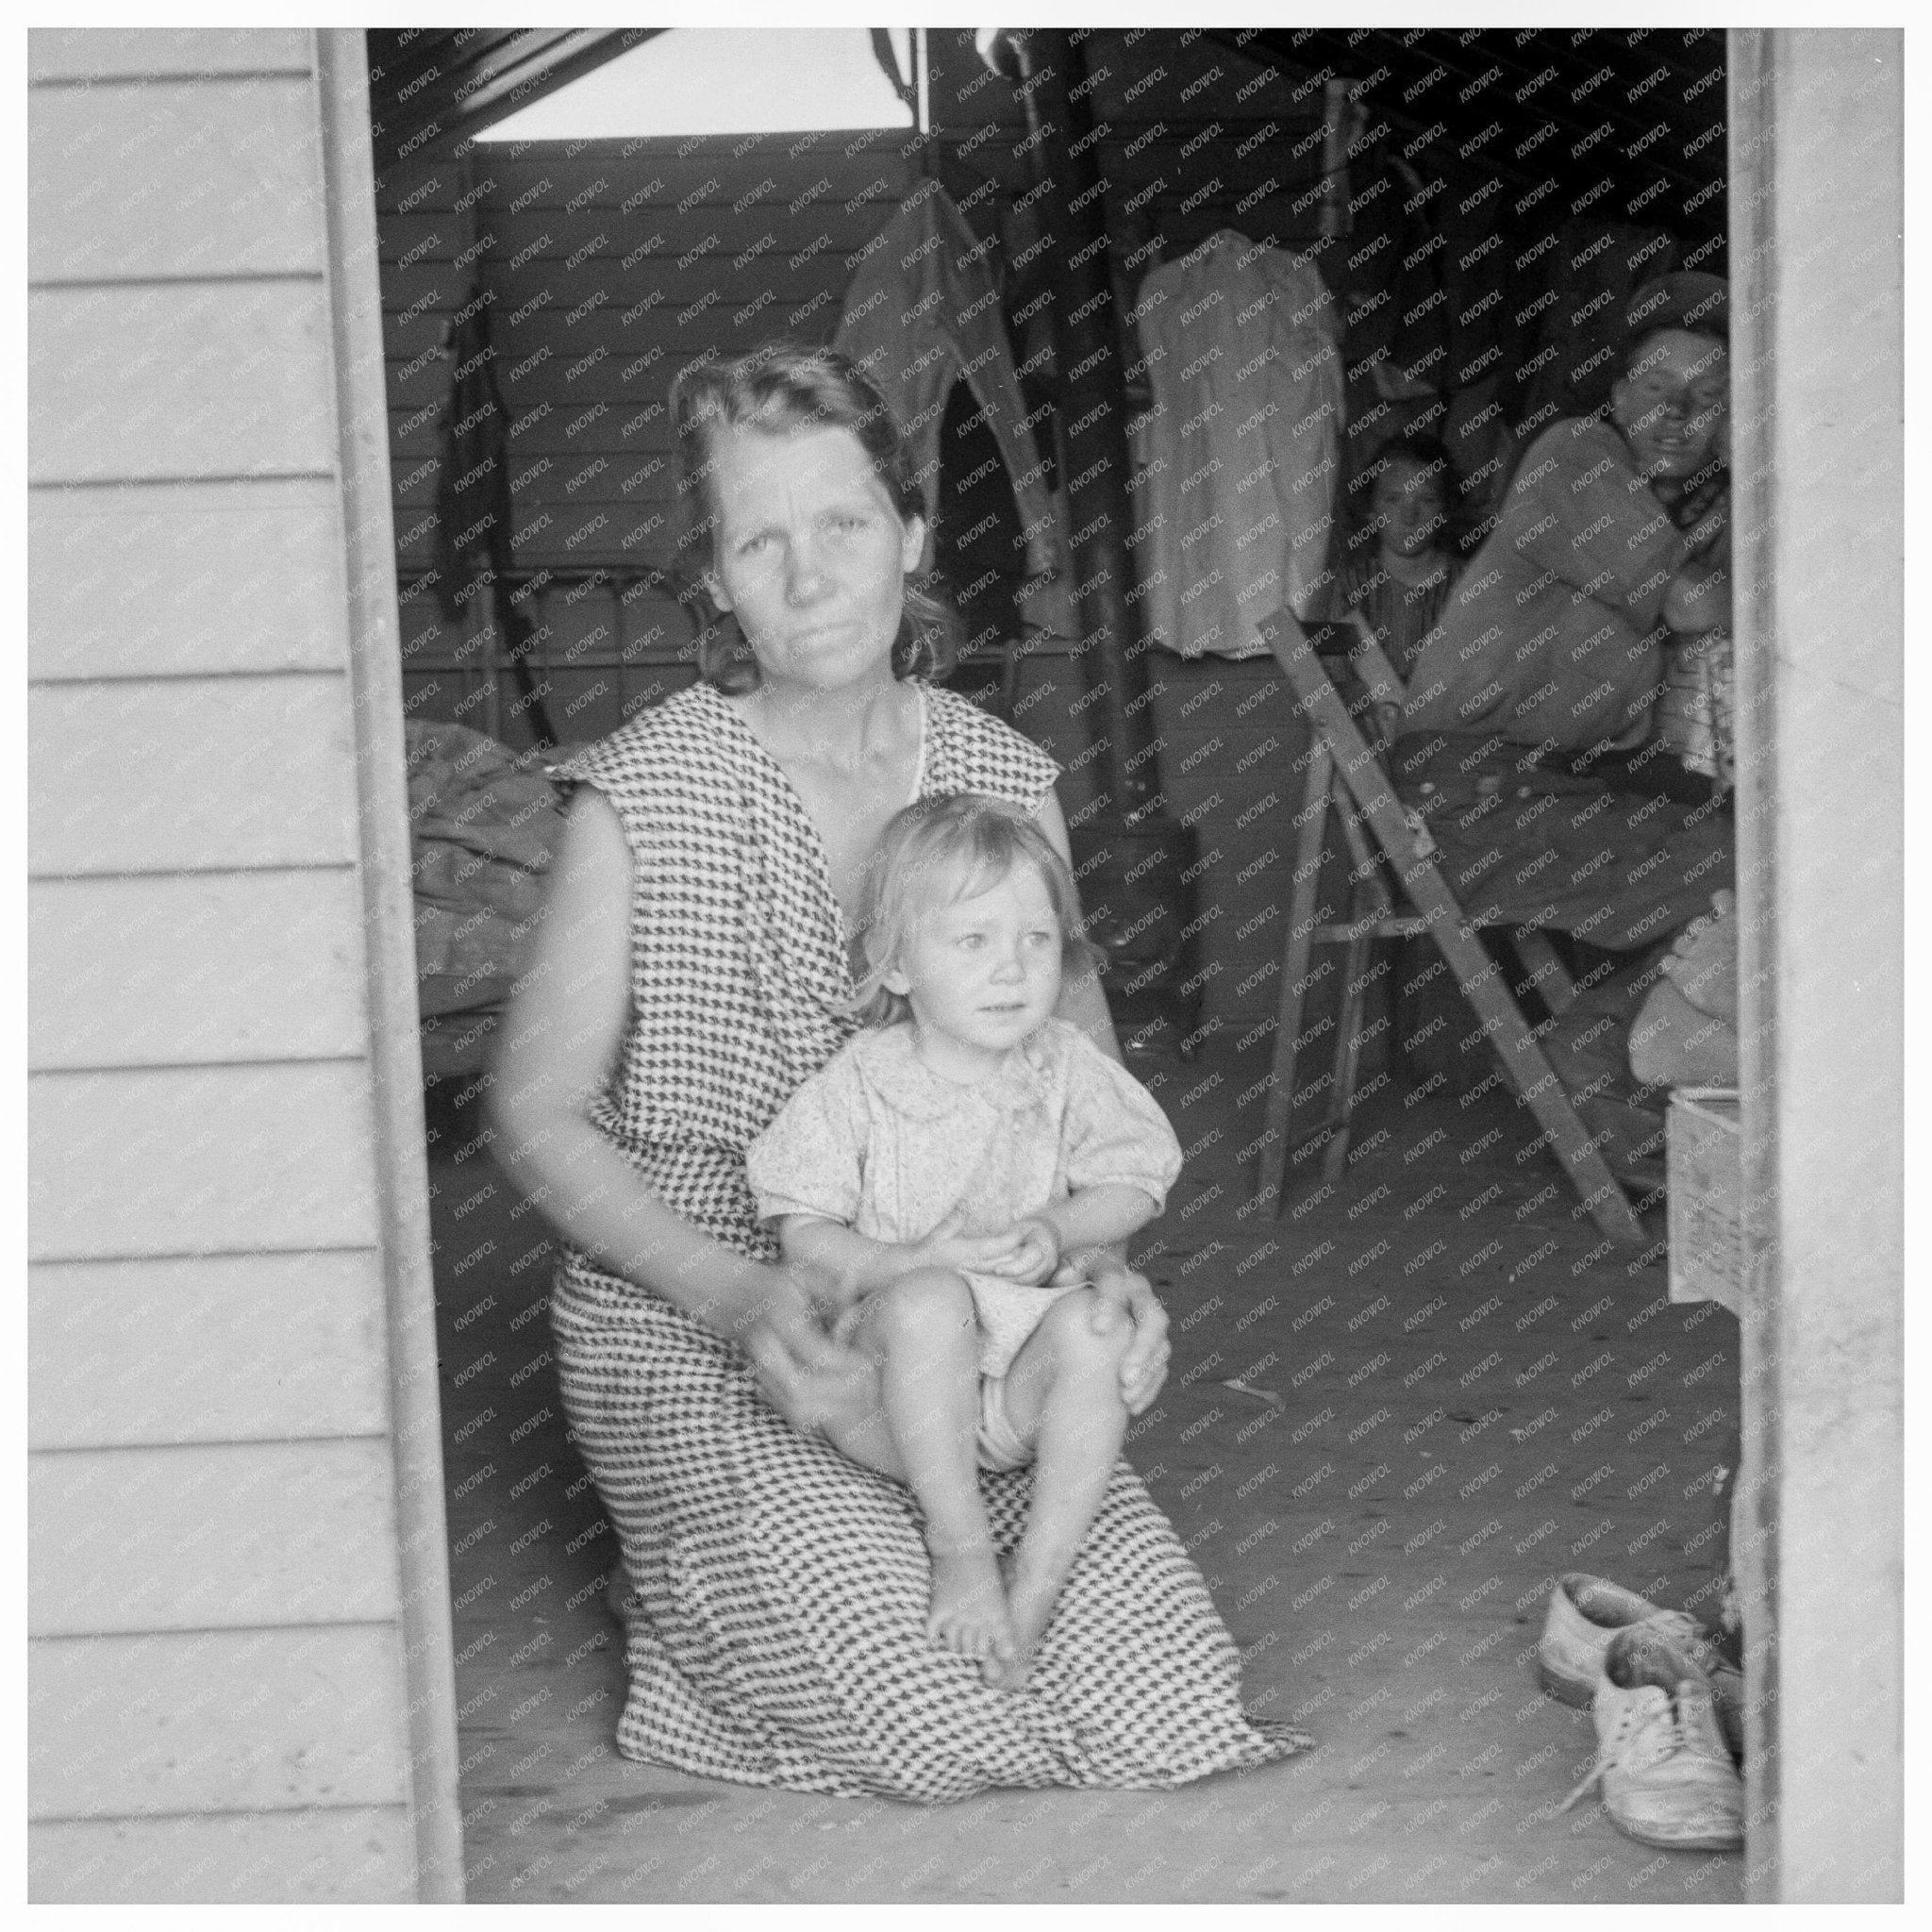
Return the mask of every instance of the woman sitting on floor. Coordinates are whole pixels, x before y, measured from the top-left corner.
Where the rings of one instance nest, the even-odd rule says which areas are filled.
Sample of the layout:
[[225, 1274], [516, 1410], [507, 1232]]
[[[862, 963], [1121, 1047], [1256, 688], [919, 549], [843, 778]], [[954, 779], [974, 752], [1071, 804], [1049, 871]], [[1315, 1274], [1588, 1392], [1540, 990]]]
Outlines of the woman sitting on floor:
[[[674, 393], [692, 542], [715, 623], [701, 652], [705, 676], [559, 767], [576, 785], [535, 958], [507, 1021], [495, 1107], [510, 1170], [565, 1236], [551, 1315], [565, 1410], [618, 1538], [627, 1582], [627, 1699], [616, 1739], [625, 1755], [741, 1783], [935, 1803], [997, 1786], [1164, 1787], [1290, 1755], [1307, 1740], [1242, 1711], [1238, 1656], [1197, 1569], [1127, 1463], [1116, 1461], [1021, 1690], [986, 1682], [978, 1661], [930, 1639], [931, 1571], [911, 1491], [837, 1451], [880, 1406], [879, 1370], [816, 1318], [809, 1281], [785, 1266], [746, 1180], [745, 1149], [853, 1034], [858, 908], [882, 828], [910, 800], [970, 791], [1025, 811], [1063, 859], [1069, 845], [1050, 759], [1007, 726], [928, 683], [933, 607], [906, 586], [926, 541], [923, 501], [900, 431], [874, 389], [836, 353], [779, 345], [683, 376]], [[1101, 1251], [1087, 1256], [1096, 1329], [1133, 1324], [1117, 1374], [1127, 1412], [1145, 1410], [1166, 1373], [1166, 1320], [1145, 1279]], [[1024, 1527], [1031, 1474], [1022, 1469], [980, 1478], [993, 1541], [1008, 1556]], [[1098, 981], [1070, 974], [1057, 1012], [1118, 1058]]]

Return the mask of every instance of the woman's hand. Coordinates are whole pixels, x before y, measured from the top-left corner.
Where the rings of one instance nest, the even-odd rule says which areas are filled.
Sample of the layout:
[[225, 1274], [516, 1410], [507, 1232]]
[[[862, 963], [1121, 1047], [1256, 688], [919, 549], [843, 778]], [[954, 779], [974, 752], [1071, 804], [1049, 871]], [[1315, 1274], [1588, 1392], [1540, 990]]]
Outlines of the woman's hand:
[[791, 1270], [772, 1269], [748, 1307], [749, 1319], [737, 1337], [756, 1367], [761, 1391], [787, 1421], [803, 1433], [824, 1435], [829, 1428], [855, 1427], [878, 1410], [877, 1368], [866, 1356], [832, 1339], [817, 1319], [807, 1289]]
[[1126, 1267], [1117, 1257], [1105, 1253], [1083, 1257], [1097, 1298], [1091, 1322], [1095, 1332], [1107, 1333], [1124, 1319], [1132, 1320], [1136, 1333], [1120, 1369], [1121, 1396], [1130, 1414], [1139, 1415], [1152, 1405], [1164, 1382], [1171, 1353], [1168, 1339], [1168, 1318], [1145, 1276]]

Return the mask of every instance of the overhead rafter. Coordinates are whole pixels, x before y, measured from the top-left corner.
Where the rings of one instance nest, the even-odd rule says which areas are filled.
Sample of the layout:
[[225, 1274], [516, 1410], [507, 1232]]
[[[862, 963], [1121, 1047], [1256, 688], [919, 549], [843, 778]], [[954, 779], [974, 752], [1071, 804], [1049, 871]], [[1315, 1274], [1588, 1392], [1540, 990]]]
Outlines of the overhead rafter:
[[368, 34], [375, 163], [379, 171], [422, 150], [474, 134], [649, 40], [666, 29], [631, 27], [597, 29], [371, 29]]

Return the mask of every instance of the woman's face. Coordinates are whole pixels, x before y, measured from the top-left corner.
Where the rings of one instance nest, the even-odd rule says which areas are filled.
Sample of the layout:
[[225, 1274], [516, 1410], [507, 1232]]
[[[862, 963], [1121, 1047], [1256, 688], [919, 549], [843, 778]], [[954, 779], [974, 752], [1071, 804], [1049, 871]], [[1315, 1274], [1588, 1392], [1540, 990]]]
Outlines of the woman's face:
[[1644, 339], [1633, 368], [1611, 390], [1611, 412], [1646, 477], [1683, 479], [1704, 467], [1717, 446], [1728, 399], [1727, 355], [1715, 337], [1668, 328]]
[[1391, 459], [1376, 481], [1373, 502], [1373, 515], [1382, 549], [1407, 558], [1419, 557], [1440, 542], [1446, 519], [1444, 497], [1440, 475], [1407, 458]]
[[888, 674], [902, 614], [905, 575], [917, 567], [925, 534], [922, 518], [902, 521], [857, 436], [841, 427], [815, 427], [790, 431], [724, 430], [712, 447], [711, 503], [717, 518], [708, 587], [719, 608], [734, 612], [767, 681], [837, 690]]

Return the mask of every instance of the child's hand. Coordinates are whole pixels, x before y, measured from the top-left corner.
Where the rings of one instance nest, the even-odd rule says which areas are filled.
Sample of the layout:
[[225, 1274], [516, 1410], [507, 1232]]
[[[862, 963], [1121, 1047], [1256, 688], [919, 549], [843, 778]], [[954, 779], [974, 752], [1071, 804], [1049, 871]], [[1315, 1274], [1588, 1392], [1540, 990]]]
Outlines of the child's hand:
[[922, 1241], [905, 1250], [912, 1266], [1008, 1275], [1010, 1263], [1021, 1247], [1023, 1230], [1027, 1224], [1017, 1224], [995, 1235], [967, 1237], [960, 1232], [965, 1221], [964, 1209], [957, 1209]]
[[1015, 1223], [1007, 1234], [1019, 1239], [1019, 1244], [1008, 1258], [986, 1271], [1011, 1280], [1036, 1286], [1049, 1281], [1060, 1269], [1060, 1249], [1058, 1230], [1044, 1218], [1030, 1217]]

